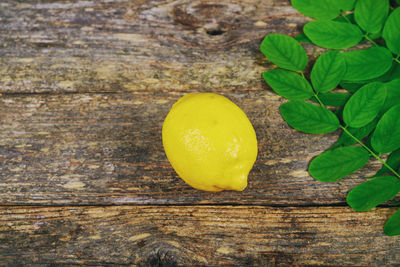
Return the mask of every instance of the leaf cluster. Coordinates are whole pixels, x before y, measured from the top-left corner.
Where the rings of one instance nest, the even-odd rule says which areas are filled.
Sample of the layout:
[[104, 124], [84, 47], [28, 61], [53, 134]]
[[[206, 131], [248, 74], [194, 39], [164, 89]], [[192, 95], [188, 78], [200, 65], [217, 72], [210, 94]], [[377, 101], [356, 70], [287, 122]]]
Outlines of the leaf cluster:
[[[341, 135], [335, 144], [310, 162], [308, 171], [312, 177], [321, 182], [334, 182], [349, 175], [362, 168], [371, 158], [375, 158], [382, 163], [382, 168], [372, 177], [366, 177], [366, 181], [352, 189], [347, 196], [346, 201], [355, 211], [367, 211], [394, 198], [400, 191], [400, 12], [400, 7], [396, 4], [391, 5], [390, 0], [291, 0], [292, 6], [301, 13], [313, 19], [303, 26], [303, 33], [295, 38], [281, 34], [268, 34], [261, 43], [260, 51], [279, 68], [262, 73], [263, 78], [276, 93], [289, 100], [280, 106], [280, 112], [284, 120], [293, 128], [304, 133], [323, 134], [341, 130]], [[309, 73], [304, 72], [309, 63], [307, 54], [300, 42], [312, 44], [327, 49], [316, 60]], [[388, 235], [400, 235], [400, 209], [385, 224], [384, 233]], [[370, 43], [369, 48], [346, 50], [361, 43]], [[388, 154], [387, 161], [383, 160], [383, 154]]]

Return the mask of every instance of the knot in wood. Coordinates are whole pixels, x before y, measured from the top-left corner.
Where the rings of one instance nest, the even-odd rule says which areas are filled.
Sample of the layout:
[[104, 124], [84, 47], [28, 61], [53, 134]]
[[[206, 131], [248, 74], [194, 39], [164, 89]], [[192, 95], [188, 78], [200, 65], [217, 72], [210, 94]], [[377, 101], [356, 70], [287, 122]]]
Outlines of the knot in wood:
[[235, 29], [242, 10], [241, 6], [233, 4], [210, 2], [204, 2], [194, 1], [187, 5], [176, 6], [173, 11], [174, 20], [179, 23], [188, 27], [195, 28], [203, 28], [208, 35], [221, 35], [230, 30]]

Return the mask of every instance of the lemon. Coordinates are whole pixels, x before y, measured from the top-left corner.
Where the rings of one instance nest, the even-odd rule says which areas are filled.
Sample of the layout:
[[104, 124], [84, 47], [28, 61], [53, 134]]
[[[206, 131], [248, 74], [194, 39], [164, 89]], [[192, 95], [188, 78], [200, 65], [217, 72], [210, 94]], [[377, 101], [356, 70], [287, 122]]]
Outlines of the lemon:
[[236, 190], [241, 191], [247, 187], [247, 177], [257, 157], [257, 141], [255, 131], [245, 113], [236, 105], [225, 97], [212, 93], [199, 93], [197, 94], [188, 94], [179, 99], [172, 107], [164, 121], [162, 132], [163, 145], [168, 159], [176, 172], [185, 182], [196, 189], [208, 191]]

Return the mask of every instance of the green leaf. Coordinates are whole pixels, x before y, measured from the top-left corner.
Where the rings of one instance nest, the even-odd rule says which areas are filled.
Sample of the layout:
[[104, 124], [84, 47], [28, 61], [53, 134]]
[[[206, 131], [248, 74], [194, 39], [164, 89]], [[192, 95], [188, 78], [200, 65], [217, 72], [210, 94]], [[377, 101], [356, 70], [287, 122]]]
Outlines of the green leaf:
[[279, 69], [274, 69], [263, 73], [263, 78], [274, 91], [278, 94], [288, 99], [295, 100], [305, 100], [310, 98], [314, 93], [311, 86], [307, 80], [303, 77], [293, 72], [285, 70]]
[[392, 66], [387, 72], [380, 76], [375, 78], [361, 81], [353, 82], [348, 82], [342, 81], [340, 84], [341, 87], [351, 92], [355, 92], [364, 85], [368, 83], [376, 81], [379, 82], [388, 82], [400, 77], [400, 66], [397, 62], [393, 62]]
[[399, 148], [400, 148], [400, 105], [396, 105], [390, 109], [383, 115], [379, 121], [373, 134], [371, 140], [371, 144], [374, 149], [378, 152], [382, 153], [386, 153], [391, 152]]
[[346, 71], [346, 67], [345, 62], [341, 54], [337, 51], [329, 51], [319, 56], [314, 65], [311, 74], [311, 81], [314, 88], [317, 92], [328, 92], [336, 88], [344, 76]]
[[340, 107], [334, 110], [333, 111], [333, 112], [336, 116], [340, 118], [341, 116], [342, 118], [343, 107]]
[[384, 103], [386, 98], [386, 94], [385, 85], [379, 82], [374, 82], [366, 85], [361, 88], [349, 99], [344, 108], [343, 115], [343, 119], [346, 124], [347, 125], [354, 128], [359, 128], [364, 126], [373, 121], [378, 114]]
[[[400, 102], [400, 79], [395, 79], [390, 82], [386, 83], [386, 87], [387, 95], [386, 100], [383, 106], [382, 111], [385, 112]], [[399, 78], [400, 76], [400, 75], [398, 76]]]
[[[386, 161], [386, 165], [387, 164], [394, 170], [396, 170], [400, 168], [400, 149], [397, 149], [390, 154]], [[390, 173], [391, 172], [384, 164], [381, 169], [375, 174], [375, 176], [379, 176], [386, 173]]]
[[[382, 31], [379, 31], [375, 33], [368, 33], [367, 35], [370, 39], [374, 40], [378, 39], [382, 37]], [[369, 40], [365, 38], [364, 42], [365, 41], [367, 41]]]
[[356, 0], [332, 0], [333, 4], [341, 10], [348, 11], [352, 10], [354, 8]]
[[396, 62], [394, 62], [390, 70], [383, 75], [379, 77], [376, 79], [377, 81], [388, 82], [393, 80], [397, 78], [400, 78], [400, 64]]
[[400, 77], [400, 64], [396, 62], [393, 62], [392, 67], [386, 72], [382, 75], [378, 77], [372, 79], [364, 80], [366, 81], [361, 81], [358, 83], [366, 84], [372, 82], [388, 82], [392, 80], [396, 79]]
[[371, 144], [372, 135], [371, 135], [365, 140], [364, 145], [366, 146], [374, 153], [378, 155], [379, 154], [381, 154], [373, 148]]
[[349, 20], [352, 24], [356, 24], [356, 23], [354, 19], [354, 15], [355, 14], [351, 13], [344, 16], [341, 16], [337, 18], [333, 19], [333, 21], [340, 22], [348, 23]]
[[374, 81], [387, 82], [400, 77], [400, 64], [396, 63], [398, 62], [393, 62], [392, 66], [387, 72], [380, 76], [375, 78], [366, 80], [360, 82], [364, 84], [369, 83]]
[[389, 12], [389, 0], [358, 0], [355, 6], [354, 13], [355, 19], [358, 25], [365, 31], [369, 33], [374, 33], [379, 32], [382, 28], [386, 20], [387, 16]]
[[400, 210], [399, 210], [393, 214], [387, 221], [384, 227], [384, 230], [383, 230], [386, 235], [391, 236], [400, 235]]
[[295, 37], [296, 40], [300, 42], [312, 44], [311, 40], [303, 33], [301, 33]]
[[386, 48], [382, 47], [370, 47], [370, 48], [361, 50], [357, 50], [346, 52], [342, 52], [347, 66], [346, 73], [343, 80], [350, 81], [361, 81], [378, 77], [382, 75], [388, 71], [392, 66], [392, 60], [393, 62], [392, 54]]
[[398, 7], [390, 14], [387, 20], [383, 29], [382, 35], [385, 41], [387, 46], [394, 54], [399, 55], [400, 55], [400, 7]]
[[354, 93], [365, 84], [361, 83], [359, 83], [347, 82], [343, 81], [340, 83], [340, 87], [342, 87], [344, 89], [348, 90], [350, 92]]
[[273, 63], [282, 68], [294, 71], [299, 71], [303, 70], [306, 66], [308, 62], [308, 58], [306, 52], [302, 46], [293, 38], [289, 36], [281, 34], [268, 34], [264, 39], [261, 44], [260, 49], [263, 54]]
[[355, 210], [360, 212], [367, 211], [395, 197], [400, 190], [400, 181], [396, 177], [392, 176], [382, 176], [361, 184], [352, 189], [348, 194], [346, 200], [349, 206]]
[[319, 181], [324, 182], [333, 182], [338, 180], [348, 175], [361, 168], [368, 162], [369, 158], [369, 153], [364, 149], [360, 147], [353, 146], [349, 147], [341, 147], [334, 150], [327, 151], [318, 156], [311, 161], [310, 165], [308, 170], [312, 177]]
[[290, 126], [299, 131], [316, 134], [328, 133], [336, 130], [339, 126], [339, 121], [337, 117], [329, 110], [323, 107], [319, 106], [309, 103], [298, 101], [291, 101], [281, 105], [280, 110], [281, 114], [284, 119]]
[[[318, 94], [319, 99], [327, 106], [339, 107], [344, 106], [350, 97], [351, 95], [347, 93], [338, 92], [334, 92], [332, 93], [322, 93]], [[319, 103], [317, 99], [313, 96], [311, 99], [313, 102], [318, 103]]]
[[332, 49], [346, 49], [356, 45], [362, 40], [363, 34], [358, 27], [352, 24], [332, 21], [311, 21], [304, 26], [304, 32], [309, 39], [315, 44], [322, 47]]
[[337, 6], [332, 4], [332, 0], [291, 0], [291, 3], [293, 7], [294, 8], [302, 14], [315, 19], [322, 19], [320, 20], [328, 19], [326, 20], [332, 19], [336, 17], [340, 14], [340, 10]]
[[396, 206], [400, 206], [400, 202], [396, 202], [388, 205], [391, 207]]
[[[347, 130], [355, 137], [359, 140], [361, 140], [370, 134], [375, 128], [377, 124], [378, 120], [376, 119], [362, 127], [358, 128], [356, 128], [348, 127]], [[341, 135], [336, 143], [333, 147], [334, 148], [341, 146], [345, 146], [352, 145], [357, 143], [354, 139], [345, 132], [343, 131]]]

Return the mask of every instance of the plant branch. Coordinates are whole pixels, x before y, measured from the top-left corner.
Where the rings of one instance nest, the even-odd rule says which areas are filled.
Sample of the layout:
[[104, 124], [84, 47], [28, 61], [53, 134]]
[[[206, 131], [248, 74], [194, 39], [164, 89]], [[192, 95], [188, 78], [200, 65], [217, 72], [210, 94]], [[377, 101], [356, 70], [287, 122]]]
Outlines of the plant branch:
[[352, 138], [364, 148], [373, 156], [386, 167], [394, 174], [400, 179], [400, 174], [399, 174], [390, 166], [385, 162], [377, 155], [367, 146], [361, 141], [349, 132], [346, 128], [341, 125], [340, 124], [340, 128], [347, 134]]
[[369, 34], [366, 34], [364, 35], [365, 39], [366, 39], [373, 44], [373, 45], [378, 46], [376, 42], [371, 39], [368, 35]]
[[325, 106], [318, 96], [318, 93], [315, 93], [315, 90], [314, 92], [314, 96], [322, 107], [326, 107]]
[[342, 11], [341, 15], [348, 23], [352, 24], [350, 20], [349, 20], [345, 14], [345, 13], [346, 12]]
[[395, 61], [400, 64], [399, 56], [395, 57], [397, 58], [394, 58]]
[[[314, 90], [316, 89], [312, 88], [314, 93], [313, 96], [314, 94], [314, 96], [322, 107], [326, 107], [325, 106], [318, 96], [318, 93]], [[304, 74], [305, 73], [301, 72], [302, 77], [305, 78]]]

